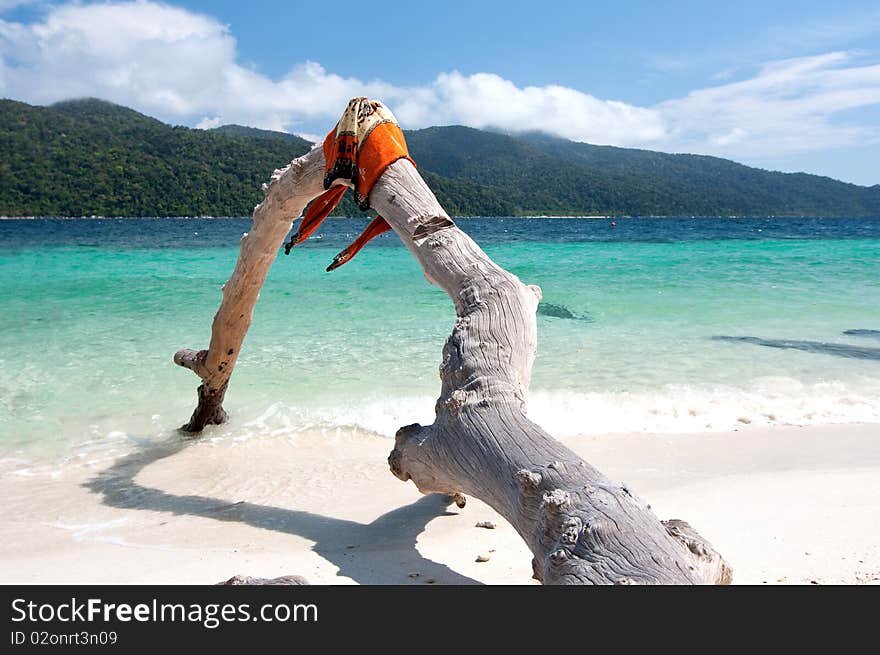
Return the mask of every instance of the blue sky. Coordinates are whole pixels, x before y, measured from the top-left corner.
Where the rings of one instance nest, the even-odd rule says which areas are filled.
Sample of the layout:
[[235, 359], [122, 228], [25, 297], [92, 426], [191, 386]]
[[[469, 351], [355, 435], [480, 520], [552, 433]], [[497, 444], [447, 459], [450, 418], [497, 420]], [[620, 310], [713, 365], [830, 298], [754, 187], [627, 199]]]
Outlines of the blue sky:
[[385, 100], [406, 128], [458, 123], [510, 131], [540, 129], [576, 140], [667, 151], [712, 154], [767, 168], [813, 172], [863, 184], [880, 184], [880, 3], [874, 2], [604, 2], [386, 2], [352, 6], [349, 14], [333, 14], [326, 3], [288, 2], [55, 2], [0, 0], [0, 95], [42, 105], [70, 96], [94, 95], [119, 102], [174, 123], [205, 127], [234, 122], [319, 136], [333, 125], [348, 96], [364, 94]]

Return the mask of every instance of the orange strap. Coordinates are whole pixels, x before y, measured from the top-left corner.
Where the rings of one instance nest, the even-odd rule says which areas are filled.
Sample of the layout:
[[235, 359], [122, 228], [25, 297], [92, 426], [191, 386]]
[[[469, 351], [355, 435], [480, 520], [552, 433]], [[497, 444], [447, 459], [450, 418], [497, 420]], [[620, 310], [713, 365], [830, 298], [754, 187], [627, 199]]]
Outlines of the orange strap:
[[298, 231], [285, 246], [285, 254], [289, 254], [292, 247], [308, 238], [319, 226], [339, 203], [346, 192], [346, 186], [338, 185], [331, 188], [313, 201], [300, 224]]
[[325, 269], [329, 272], [341, 266], [346, 263], [351, 259], [371, 240], [375, 237], [387, 231], [391, 230], [391, 226], [380, 216], [376, 216], [359, 237], [355, 241], [342, 251], [336, 255], [332, 263]]

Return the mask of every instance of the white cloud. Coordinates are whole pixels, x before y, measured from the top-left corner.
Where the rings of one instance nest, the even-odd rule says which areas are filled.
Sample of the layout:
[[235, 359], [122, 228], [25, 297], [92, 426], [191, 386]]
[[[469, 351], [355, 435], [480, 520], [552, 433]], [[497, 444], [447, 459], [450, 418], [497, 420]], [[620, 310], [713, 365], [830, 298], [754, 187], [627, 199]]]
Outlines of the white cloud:
[[420, 86], [401, 87], [378, 80], [365, 81], [328, 72], [319, 63], [307, 61], [294, 65], [285, 76], [275, 80], [239, 63], [235, 40], [228, 27], [213, 18], [169, 5], [140, 0], [87, 5], [68, 4], [50, 8], [39, 21], [24, 25], [0, 20], [0, 94], [40, 105], [71, 97], [96, 96], [118, 102], [167, 120], [207, 127], [233, 122], [271, 129], [319, 131], [333, 124], [350, 96], [363, 95], [384, 99], [406, 128], [449, 123], [509, 130], [542, 130], [568, 138], [595, 143], [717, 154], [734, 157], [761, 157], [880, 141], [878, 127], [840, 120], [841, 112], [880, 104], [880, 65], [859, 64], [859, 53], [841, 52], [768, 63], [750, 79], [708, 87], [648, 108], [595, 97], [577, 90], [556, 85], [519, 87], [496, 74], [446, 72]]
[[221, 122], [238, 122], [271, 129], [295, 128], [299, 123], [320, 120], [332, 122], [350, 97], [361, 94], [384, 99], [407, 126], [422, 126], [446, 122], [514, 130], [542, 128], [564, 136], [606, 143], [634, 143], [662, 137], [663, 128], [653, 110], [601, 99], [561, 86], [518, 88], [510, 82], [490, 73], [464, 76], [456, 72], [440, 74], [432, 84], [413, 88], [398, 87], [379, 81], [367, 82], [330, 73], [317, 63], [308, 61], [294, 66], [282, 79], [274, 80], [237, 63], [235, 40], [227, 27], [212, 18], [172, 6], [141, 1], [90, 5], [68, 4], [51, 9], [40, 22], [24, 25], [0, 21], [0, 51], [4, 65], [0, 87], [6, 95], [41, 104], [72, 97], [95, 96], [126, 104], [155, 115], [205, 125]]
[[220, 116], [215, 116], [210, 118], [206, 117], [200, 121], [194, 126], [198, 129], [206, 130], [218, 127], [224, 124]]
[[320, 135], [304, 132], [297, 132], [298, 136], [314, 144], [322, 143], [326, 135]]
[[620, 102], [602, 100], [569, 88], [555, 85], [519, 88], [511, 82], [493, 74], [480, 73], [468, 76], [453, 72], [439, 75], [431, 86], [414, 90], [402, 90], [394, 110], [402, 122], [414, 125], [459, 123], [478, 128], [497, 128], [514, 131], [543, 130], [568, 138], [599, 143], [633, 144], [662, 139], [665, 131], [657, 112]]
[[834, 52], [817, 56], [784, 60], [767, 64], [751, 79], [694, 91], [683, 98], [668, 101], [656, 106], [668, 128], [668, 145], [676, 149], [738, 157], [761, 157], [861, 144], [880, 142], [880, 126], [836, 121], [834, 114], [880, 104], [880, 65], [851, 65], [856, 53]]

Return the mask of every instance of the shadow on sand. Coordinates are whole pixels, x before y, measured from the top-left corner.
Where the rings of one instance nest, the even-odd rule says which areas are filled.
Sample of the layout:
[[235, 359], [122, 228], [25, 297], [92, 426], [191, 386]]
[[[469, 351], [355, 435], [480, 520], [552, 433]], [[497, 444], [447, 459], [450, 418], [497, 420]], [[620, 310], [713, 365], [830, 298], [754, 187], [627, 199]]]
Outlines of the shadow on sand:
[[[105, 505], [123, 509], [156, 511], [210, 518], [219, 521], [233, 521], [259, 528], [300, 536], [314, 542], [312, 550], [339, 568], [339, 575], [348, 577], [362, 584], [400, 584], [408, 582], [422, 582], [431, 578], [442, 584], [479, 584], [476, 580], [459, 574], [446, 566], [424, 558], [416, 551], [416, 540], [429, 521], [440, 516], [455, 516], [445, 510], [452, 501], [448, 496], [438, 494], [426, 496], [414, 503], [393, 510], [366, 524], [301, 511], [242, 502], [234, 503], [219, 499], [196, 495], [173, 495], [158, 489], [140, 485], [135, 480], [138, 474], [151, 464], [174, 455], [193, 443], [192, 439], [176, 437], [164, 443], [120, 458], [113, 465], [85, 483], [84, 487], [101, 496]], [[389, 577], [389, 548], [400, 552], [401, 568], [399, 574]], [[412, 571], [420, 572], [419, 578], [411, 581], [406, 575]], [[230, 571], [229, 576], [235, 574], [254, 575], [253, 571]], [[291, 571], [284, 574], [299, 575], [299, 571]]]
[[773, 348], [799, 350], [812, 353], [833, 355], [846, 358], [870, 360], [880, 360], [880, 348], [872, 348], [853, 345], [811, 341], [766, 339], [748, 336], [712, 336], [712, 340], [748, 343]]

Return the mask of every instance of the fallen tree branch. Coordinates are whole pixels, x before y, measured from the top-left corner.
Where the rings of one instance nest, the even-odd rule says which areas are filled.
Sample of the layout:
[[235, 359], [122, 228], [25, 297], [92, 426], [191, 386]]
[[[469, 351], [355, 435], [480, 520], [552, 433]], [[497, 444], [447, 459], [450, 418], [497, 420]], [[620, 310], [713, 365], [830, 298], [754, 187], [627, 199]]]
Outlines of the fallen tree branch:
[[198, 404], [189, 421], [180, 428], [185, 432], [198, 433], [207, 425], [224, 423], [227, 417], [223, 405], [224, 396], [244, 339], [252, 321], [253, 310], [268, 272], [294, 220], [311, 200], [323, 192], [324, 156], [320, 149], [315, 149], [273, 173], [268, 185], [264, 186], [265, 198], [254, 210], [252, 229], [241, 238], [239, 256], [233, 273], [223, 288], [223, 300], [213, 320], [211, 341], [207, 350], [180, 349], [174, 356], [175, 363], [196, 373], [203, 380], [198, 389]]
[[429, 281], [443, 289], [454, 300], [457, 322], [443, 349], [441, 394], [436, 404], [436, 420], [431, 426], [412, 425], [399, 429], [389, 461], [392, 472], [403, 481], [412, 480], [421, 492], [475, 496], [494, 508], [511, 523], [532, 550], [534, 576], [545, 584], [728, 583], [732, 572], [712, 546], [681, 520], [664, 524], [628, 488], [612, 482], [530, 420], [525, 413], [527, 394], [537, 346], [536, 310], [542, 294], [537, 286], [528, 286], [490, 260], [471, 238], [454, 225], [410, 162], [401, 160], [388, 167], [371, 193], [370, 203], [388, 222], [416, 258]]
[[[546, 584], [730, 583], [731, 570], [713, 547], [684, 521], [661, 522], [628, 488], [612, 482], [529, 419], [526, 414], [527, 394], [537, 346], [536, 309], [542, 293], [537, 286], [528, 286], [493, 262], [446, 214], [409, 159], [398, 159], [384, 170], [369, 195], [370, 205], [380, 213], [421, 265], [427, 280], [443, 289], [453, 301], [458, 316], [451, 336], [446, 340], [440, 371], [442, 385], [432, 426], [412, 425], [399, 429], [388, 464], [400, 480], [412, 480], [421, 492], [450, 494], [461, 507], [467, 494], [482, 499], [508, 520], [532, 549], [534, 577]], [[261, 287], [295, 216], [323, 190], [324, 155], [318, 148], [275, 174], [264, 201], [255, 209], [252, 233], [243, 238], [239, 259], [214, 320], [211, 343], [207, 351], [182, 350], [175, 355], [175, 361], [200, 375], [199, 404], [185, 430], [195, 432], [224, 420], [223, 397]]]

